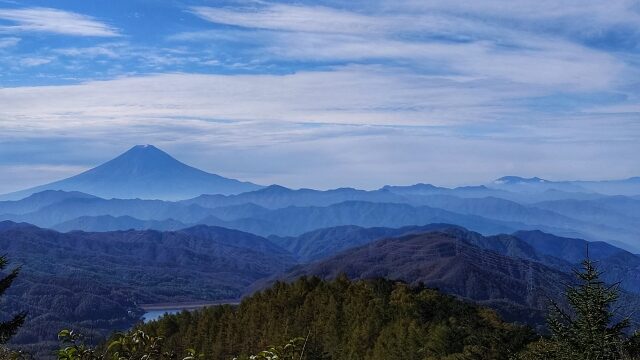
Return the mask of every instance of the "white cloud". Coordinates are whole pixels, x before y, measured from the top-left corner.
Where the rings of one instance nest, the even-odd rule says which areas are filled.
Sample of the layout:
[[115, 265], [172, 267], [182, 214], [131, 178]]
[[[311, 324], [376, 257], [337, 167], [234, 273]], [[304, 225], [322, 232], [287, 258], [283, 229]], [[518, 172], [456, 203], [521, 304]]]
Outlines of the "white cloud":
[[399, 41], [384, 39], [375, 41], [355, 36], [334, 36], [307, 34], [285, 34], [274, 35], [271, 45], [267, 49], [267, 53], [283, 58], [312, 61], [385, 59], [411, 61], [414, 66], [460, 75], [485, 79], [506, 80], [528, 85], [541, 85], [559, 87], [568, 87], [572, 90], [591, 89], [606, 89], [616, 84], [627, 70], [627, 66], [613, 56], [564, 41], [537, 41], [530, 39], [526, 48], [509, 49], [498, 46], [489, 42], [457, 43]]
[[640, 165], [638, 157], [621, 155], [637, 152], [640, 123], [634, 120], [635, 114], [590, 113], [588, 108], [569, 114], [536, 112], [517, 101], [547, 94], [544, 89], [462, 77], [440, 76], [421, 76], [395, 69], [356, 66], [323, 71], [302, 72], [286, 75], [223, 75], [173, 74], [90, 82], [78, 85], [6, 88], [0, 90], [0, 143], [22, 142], [47, 144], [47, 155], [69, 146], [71, 140], [83, 148], [82, 154], [94, 154], [95, 161], [83, 163], [87, 166], [103, 161], [136, 143], [154, 143], [204, 169], [262, 183], [320, 187], [347, 186], [377, 187], [386, 183], [408, 183], [422, 181], [449, 184], [480, 182], [509, 173], [529, 174], [557, 178], [598, 178], [606, 167], [608, 177], [629, 177]]
[[402, 125], [446, 125], [459, 122], [473, 122], [492, 119], [499, 111], [510, 112], [505, 108], [497, 110], [494, 104], [525, 96], [541, 95], [541, 91], [534, 89], [519, 90], [514, 88], [503, 88], [498, 84], [490, 91], [477, 80], [461, 77], [418, 76], [398, 69], [383, 69], [376, 67], [348, 67], [329, 71], [301, 72], [288, 75], [202, 75], [174, 74], [91, 82], [81, 85], [63, 86], [27, 87], [0, 89], [0, 102], [12, 105], [0, 107], [0, 123], [5, 129], [28, 125], [22, 119], [33, 119], [29, 122], [54, 129], [58, 126], [87, 126], [86, 120], [99, 127], [109, 121], [129, 121], [136, 118], [177, 119], [183, 118], [222, 119], [241, 121], [275, 121], [397, 126]]
[[499, 19], [508, 20], [512, 23], [542, 21], [549, 24], [560, 23], [571, 28], [579, 28], [583, 31], [619, 25], [631, 25], [636, 26], [640, 19], [640, 11], [636, 0], [610, 0], [606, 1], [596, 0], [512, 0], [507, 2], [499, 0], [470, 1], [460, 0], [394, 0], [380, 2], [396, 11], [438, 11], [476, 16], [481, 16], [486, 19]]
[[[605, 89], [629, 78], [629, 69], [624, 60], [605, 52], [590, 48], [561, 36], [554, 36], [515, 26], [500, 19], [480, 18], [489, 13], [525, 15], [535, 11], [522, 12], [508, 5], [501, 13], [492, 0], [485, 6], [471, 5], [468, 10], [455, 1], [450, 4], [436, 1], [428, 1], [421, 5], [405, 2], [382, 13], [370, 9], [368, 13], [358, 13], [316, 6], [272, 4], [246, 8], [226, 8], [198, 7], [192, 9], [197, 15], [211, 22], [247, 28], [269, 30], [260, 34], [261, 43], [255, 46], [263, 51], [259, 55], [273, 60], [290, 59], [314, 62], [383, 60], [408, 62], [415, 67], [471, 77], [510, 81], [528, 85], [542, 85], [569, 88], [573, 90]], [[220, 39], [220, 32], [204, 32], [176, 34], [172, 40]], [[578, 12], [569, 12], [567, 3], [556, 6], [559, 13], [577, 16], [586, 12], [596, 12], [603, 9], [596, 6], [586, 6]], [[538, 16], [556, 16], [556, 11], [549, 11]], [[535, 7], [531, 2], [519, 0]], [[479, 16], [468, 16], [475, 13]]]
[[[380, 1], [339, 2], [341, 9], [315, 5], [252, 2], [250, 6], [217, 8], [212, 6], [188, 8], [189, 12], [210, 22], [209, 27], [168, 36], [169, 44], [148, 44], [124, 41], [42, 50], [25, 58], [37, 65], [38, 59], [56, 57], [60, 64], [90, 70], [95, 61], [122, 77], [106, 81], [89, 81], [75, 85], [0, 88], [0, 145], [33, 148], [37, 143], [41, 150], [19, 157], [29, 164], [46, 164], [45, 153], [85, 167], [104, 161], [136, 143], [154, 143], [197, 166], [226, 175], [263, 183], [318, 187], [351, 186], [375, 187], [388, 183], [430, 182], [453, 185], [476, 183], [511, 173], [560, 179], [573, 178], [601, 178], [604, 168], [608, 178], [637, 175], [640, 131], [637, 83], [640, 62], [631, 48], [621, 47], [613, 51], [586, 42], [627, 33], [626, 42], [638, 41], [638, 9], [633, 0], [516, 0], [512, 1], [414, 0]], [[124, 74], [183, 69], [196, 65], [251, 68], [251, 74], [159, 74], [129, 77]], [[0, 182], [20, 184], [9, 176], [0, 171]], [[29, 22], [13, 20], [17, 25], [1, 31], [16, 31]], [[107, 34], [118, 35], [118, 31], [104, 24]], [[589, 101], [611, 96], [617, 101]], [[54, 170], [41, 168], [53, 178]], [[77, 147], [85, 157], [79, 162]]]
[[53, 61], [53, 59], [52, 58], [32, 57], [26, 57], [28, 58], [24, 58], [20, 59], [20, 65], [26, 67], [34, 67], [42, 65], [47, 64]]
[[34, 7], [26, 8], [0, 9], [0, 19], [12, 22], [13, 24], [0, 26], [0, 32], [41, 32], [80, 36], [111, 37], [120, 36], [119, 32], [114, 28], [89, 16], [51, 8]]
[[71, 47], [54, 49], [53, 52], [57, 54], [72, 57], [80, 57], [91, 58], [104, 57], [111, 58], [115, 59], [121, 56], [120, 50], [121, 52], [127, 46], [124, 44], [116, 43], [114, 44], [103, 44], [98, 46], [84, 47]]
[[385, 25], [378, 22], [371, 17], [320, 6], [301, 6], [278, 4], [253, 8], [235, 9], [226, 9], [202, 6], [190, 8], [192, 12], [206, 20], [216, 23], [246, 27], [276, 30], [331, 33], [368, 33], [382, 30]]
[[16, 46], [21, 40], [20, 38], [14, 37], [6, 37], [4, 38], [0, 38], [0, 49], [4, 48], [8, 48]]

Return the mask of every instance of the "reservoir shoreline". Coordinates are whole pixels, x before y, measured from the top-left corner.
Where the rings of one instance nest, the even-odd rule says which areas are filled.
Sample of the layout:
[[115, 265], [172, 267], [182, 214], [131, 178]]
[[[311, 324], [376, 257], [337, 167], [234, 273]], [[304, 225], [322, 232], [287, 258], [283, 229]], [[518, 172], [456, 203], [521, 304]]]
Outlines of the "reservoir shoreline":
[[211, 306], [228, 305], [238, 305], [241, 301], [237, 299], [229, 299], [227, 300], [201, 302], [166, 303], [144, 304], [138, 306], [144, 311], [144, 313], [141, 318], [144, 323], [158, 319], [167, 314], [175, 314], [184, 311], [192, 311]]
[[142, 309], [146, 311], [153, 311], [175, 309], [180, 309], [191, 310], [209, 306], [224, 305], [236, 305], [240, 304], [241, 299], [224, 299], [226, 300], [221, 300], [201, 302], [177, 302], [163, 303], [143, 304], [137, 305]]

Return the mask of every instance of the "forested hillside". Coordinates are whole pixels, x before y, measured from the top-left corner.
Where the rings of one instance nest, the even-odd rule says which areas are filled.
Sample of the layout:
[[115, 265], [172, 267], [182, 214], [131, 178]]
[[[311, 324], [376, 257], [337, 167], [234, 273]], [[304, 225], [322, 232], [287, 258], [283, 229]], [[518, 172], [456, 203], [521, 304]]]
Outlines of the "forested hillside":
[[[551, 298], [559, 302], [563, 291], [563, 286], [572, 282], [572, 269], [579, 265], [579, 261], [575, 261], [578, 253], [586, 256], [587, 243], [583, 240], [563, 238], [540, 232], [520, 232], [513, 235], [486, 236], [458, 227], [441, 224], [434, 224], [422, 228], [372, 229], [341, 227], [310, 233], [297, 238], [282, 238], [274, 239], [282, 246], [296, 252], [297, 256], [305, 256], [310, 248], [322, 256], [319, 260], [296, 266], [286, 273], [276, 275], [268, 279], [258, 281], [252, 288], [257, 289], [267, 286], [275, 280], [292, 281], [303, 275], [332, 279], [343, 273], [353, 279], [367, 279], [380, 277], [405, 281], [411, 284], [423, 283], [444, 292], [477, 302], [495, 309], [507, 320], [525, 323], [538, 327], [542, 325]], [[640, 307], [640, 297], [638, 293], [637, 276], [640, 260], [637, 256], [612, 246], [595, 243], [590, 253], [608, 269], [602, 277], [609, 284], [620, 283], [623, 290], [622, 305], [630, 308], [619, 316], [631, 316], [640, 323], [640, 315], [630, 309]], [[583, 250], [548, 252], [550, 241], [557, 247], [569, 250], [572, 244], [578, 244]], [[354, 247], [335, 253], [336, 243], [350, 243]], [[369, 240], [376, 233], [383, 237], [373, 241]]]
[[[55, 334], [59, 328], [71, 326], [97, 340], [114, 330], [127, 329], [141, 319], [141, 304], [235, 301], [241, 296], [268, 285], [278, 279], [292, 281], [303, 275], [314, 275], [331, 279], [344, 272], [353, 279], [382, 277], [416, 284], [423, 282], [428, 286], [496, 309], [508, 321], [516, 320], [538, 328], [543, 324], [549, 298], [557, 299], [562, 292], [562, 285], [571, 281], [570, 272], [588, 244], [583, 240], [562, 238], [540, 232], [520, 232], [513, 235], [484, 236], [457, 226], [436, 224], [395, 229], [348, 226], [323, 229], [296, 237], [272, 237], [268, 239], [244, 232], [216, 227], [198, 226], [178, 231], [133, 230], [98, 233], [75, 232], [61, 233], [24, 224], [0, 221], [0, 251], [11, 255], [12, 262], [23, 267], [22, 275], [7, 294], [6, 302], [10, 308], [29, 311], [29, 321], [12, 341], [20, 345], [36, 344], [38, 349], [49, 349], [55, 344]], [[622, 304], [633, 307], [639, 304], [637, 277], [640, 260], [633, 254], [603, 243], [593, 243], [590, 254], [608, 269], [603, 277], [607, 283], [621, 282], [622, 289], [630, 292], [623, 294]], [[637, 321], [640, 314], [629, 312]]]
[[[292, 281], [303, 275], [332, 279], [344, 273], [351, 279], [385, 278], [404, 281], [415, 285], [423, 283], [430, 287], [497, 309], [508, 320], [532, 324], [543, 324], [549, 298], [558, 298], [562, 292], [562, 285], [571, 282], [571, 275], [538, 262], [505, 255], [509, 250], [505, 248], [502, 254], [498, 252], [498, 240], [491, 244], [491, 239], [464, 230], [450, 229], [388, 238], [347, 250], [336, 255], [309, 264], [297, 266], [287, 273], [278, 275], [274, 279]], [[476, 245], [472, 244], [474, 234], [478, 236]]]
[[37, 351], [50, 348], [57, 342], [56, 333], [61, 328], [71, 326], [97, 341], [103, 338], [113, 331], [127, 329], [138, 322], [142, 313], [141, 304], [149, 303], [212, 302], [239, 298], [247, 286], [258, 279], [282, 271], [293, 263], [293, 257], [289, 253], [261, 237], [229, 229], [201, 226], [173, 232], [145, 231], [123, 231], [103, 233], [87, 233], [81, 232], [61, 233], [25, 224], [0, 222], [0, 254], [11, 254], [12, 265], [22, 266], [22, 274], [7, 293], [0, 315], [5, 315], [5, 309], [24, 310], [28, 311], [28, 321], [12, 341], [16, 344]]
[[278, 283], [269, 289], [245, 299], [238, 307], [222, 306], [168, 316], [140, 327], [148, 334], [165, 337], [168, 348], [182, 354], [186, 348], [193, 348], [207, 359], [218, 360], [254, 353], [272, 344], [285, 344], [292, 338], [308, 336], [305, 359], [367, 359], [378, 360], [401, 359], [406, 360], [431, 358], [438, 359], [507, 359], [535, 337], [527, 328], [503, 322], [493, 311], [464, 302], [430, 289], [382, 279], [352, 282], [343, 277], [330, 282], [304, 277], [290, 284]]

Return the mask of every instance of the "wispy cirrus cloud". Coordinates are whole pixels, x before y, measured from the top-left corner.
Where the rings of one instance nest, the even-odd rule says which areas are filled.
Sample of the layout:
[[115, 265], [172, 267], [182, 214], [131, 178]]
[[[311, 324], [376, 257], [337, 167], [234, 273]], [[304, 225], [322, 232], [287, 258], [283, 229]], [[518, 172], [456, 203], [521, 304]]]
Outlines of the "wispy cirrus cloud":
[[377, 3], [387, 10], [398, 11], [433, 11], [457, 14], [463, 14], [468, 17], [480, 18], [494, 22], [500, 21], [519, 28], [526, 28], [535, 27], [539, 30], [563, 30], [571, 33], [592, 36], [597, 32], [607, 31], [613, 27], [626, 26], [633, 26], [637, 29], [637, 24], [640, 19], [640, 8], [636, 0], [613, 0], [609, 1], [587, 0], [515, 0], [507, 2], [496, 0], [488, 0], [472, 2], [461, 0], [399, 0], [393, 3], [384, 1]]
[[54, 60], [52, 58], [44, 57], [28, 57], [20, 59], [20, 65], [27, 67], [33, 67], [42, 65], [50, 63], [50, 62]]
[[125, 43], [109, 43], [95, 46], [83, 47], [67, 47], [54, 49], [52, 52], [59, 55], [78, 58], [88, 58], [92, 59], [102, 57], [113, 58], [117, 58], [121, 57], [128, 47]]
[[[401, 69], [389, 69], [377, 66], [352, 66], [320, 71], [310, 71], [284, 75], [231, 75], [169, 74], [89, 82], [78, 85], [0, 89], [0, 100], [12, 106], [0, 108], [1, 142], [16, 149], [29, 143], [47, 144], [47, 148], [70, 149], [65, 155], [71, 163], [78, 165], [74, 158], [81, 156], [86, 166], [106, 160], [134, 143], [154, 143], [207, 170], [258, 182], [317, 187], [354, 186], [373, 188], [389, 183], [431, 182], [450, 185], [484, 181], [508, 173], [545, 176], [551, 178], [599, 178], [601, 174], [593, 169], [607, 168], [609, 178], [631, 176], [640, 164], [638, 157], [618, 157], [636, 149], [640, 126], [631, 113], [575, 112], [561, 115], [543, 110], [537, 111], [519, 100], [547, 95], [546, 91], [465, 77], [420, 75]], [[33, 158], [33, 163], [44, 164], [43, 152]], [[79, 145], [86, 151], [73, 155]], [[87, 154], [93, 154], [93, 161], [86, 160]]]
[[[617, 20], [599, 14], [603, 6], [585, 6], [578, 10], [572, 10], [573, 1], [557, 1], [553, 11], [529, 1], [521, 0], [528, 12], [514, 6], [506, 6], [500, 12], [493, 0], [484, 5], [475, 4], [466, 8], [457, 2], [447, 3], [438, 1], [416, 2], [409, 1], [389, 2], [379, 1], [359, 12], [333, 9], [316, 5], [258, 4], [251, 7], [229, 8], [193, 7], [190, 11], [208, 21], [218, 24], [231, 25], [260, 33], [262, 55], [268, 58], [315, 62], [381, 61], [404, 62], [423, 71], [434, 71], [483, 78], [490, 78], [534, 85], [569, 86], [577, 90], [609, 88], [628, 75], [631, 69], [622, 59], [568, 38], [561, 33], [549, 34], [536, 27], [534, 22], [544, 18], [550, 27], [581, 21], [577, 17], [592, 13], [603, 19], [600, 27], [629, 25], [637, 16], [628, 14], [630, 2], [622, 1], [606, 10], [608, 14], [625, 14], [623, 19]], [[173, 39], [195, 40], [205, 38], [207, 33], [179, 34]], [[521, 17], [521, 22], [515, 27], [509, 19], [509, 14]], [[219, 38], [219, 34], [208, 33], [210, 36]]]
[[14, 37], [3, 37], [5, 38], [0, 38], [0, 49], [5, 48], [13, 47], [17, 45], [21, 40], [20, 38]]
[[202, 6], [191, 7], [191, 11], [198, 16], [209, 21], [222, 24], [264, 29], [303, 32], [340, 33], [368, 33], [382, 31], [390, 24], [383, 22], [378, 22], [372, 17], [321, 6], [300, 6], [274, 3], [267, 6], [259, 6], [231, 9]]
[[10, 8], [0, 9], [0, 20], [4, 20], [5, 24], [0, 24], [0, 33], [39, 32], [78, 36], [107, 37], [121, 36], [118, 30], [89, 16], [67, 11], [52, 8], [34, 7], [28, 8]]
[[[238, 121], [256, 121], [356, 125], [402, 126], [421, 126], [490, 121], [502, 113], [511, 114], [518, 106], [495, 108], [496, 103], [512, 101], [522, 97], [543, 95], [542, 91], [534, 89], [520, 89], [499, 84], [487, 92], [488, 85], [471, 78], [443, 76], [417, 76], [400, 68], [388, 69], [372, 66], [352, 66], [323, 71], [309, 71], [283, 75], [262, 74], [258, 75], [226, 75], [174, 74], [126, 78], [110, 81], [98, 81], [72, 86], [28, 87], [0, 89], [0, 97], [14, 105], [0, 110], [0, 122], [7, 131], [14, 126], [52, 126], [51, 131], [57, 126], [70, 127], [74, 118], [117, 118], [121, 120], [152, 117], [168, 119], [185, 117], [223, 119]], [[29, 125], [14, 119], [30, 117]]]

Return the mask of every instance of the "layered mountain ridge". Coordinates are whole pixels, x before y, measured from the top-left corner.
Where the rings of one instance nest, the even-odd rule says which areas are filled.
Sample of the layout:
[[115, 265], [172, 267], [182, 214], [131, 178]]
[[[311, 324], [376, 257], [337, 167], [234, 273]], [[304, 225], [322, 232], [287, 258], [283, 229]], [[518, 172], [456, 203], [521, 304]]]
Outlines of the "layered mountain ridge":
[[[344, 225], [398, 227], [443, 222], [463, 226], [487, 235], [524, 230], [540, 230], [562, 236], [582, 238], [592, 241], [605, 241], [640, 253], [640, 229], [636, 226], [640, 218], [640, 201], [632, 197], [600, 195], [575, 199], [545, 200], [538, 202], [523, 202], [498, 196], [500, 193], [487, 188], [438, 190], [434, 187], [391, 187], [370, 191], [347, 188], [323, 191], [308, 189], [293, 190], [278, 186], [270, 187], [234, 195], [201, 195], [188, 200], [172, 201], [134, 199], [106, 199], [79, 192], [47, 191], [37, 193], [18, 201], [0, 201], [0, 220], [26, 222], [63, 231], [79, 230], [98, 231], [141, 229], [174, 230], [198, 224], [228, 227], [261, 235], [294, 236], [317, 229]], [[493, 195], [483, 197], [487, 191]]]
[[264, 187], [211, 174], [183, 164], [152, 145], [136, 146], [113, 160], [71, 178], [12, 194], [13, 200], [0, 201], [0, 250], [23, 268], [23, 274], [7, 298], [14, 307], [25, 306], [36, 318], [15, 340], [21, 343], [56, 341], [51, 330], [62, 327], [64, 318], [92, 336], [103, 336], [109, 331], [127, 328], [140, 319], [142, 302], [186, 302], [232, 301], [275, 280], [291, 280], [304, 274], [332, 278], [343, 272], [353, 278], [383, 277], [413, 283], [421, 282], [467, 300], [493, 307], [509, 319], [540, 325], [543, 321], [547, 297], [560, 300], [564, 284], [572, 281], [571, 272], [588, 253], [604, 269], [603, 280], [621, 285], [623, 306], [640, 307], [640, 250], [640, 178], [608, 181], [551, 181], [540, 178], [504, 177], [488, 184], [448, 188], [422, 183], [406, 186], [388, 185], [372, 191], [345, 187], [332, 190], [292, 189], [277, 185]]

